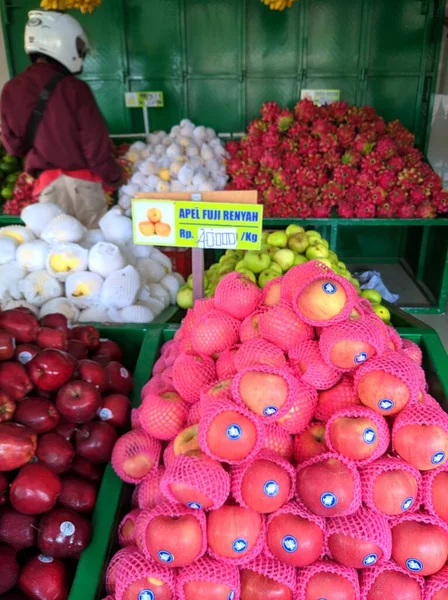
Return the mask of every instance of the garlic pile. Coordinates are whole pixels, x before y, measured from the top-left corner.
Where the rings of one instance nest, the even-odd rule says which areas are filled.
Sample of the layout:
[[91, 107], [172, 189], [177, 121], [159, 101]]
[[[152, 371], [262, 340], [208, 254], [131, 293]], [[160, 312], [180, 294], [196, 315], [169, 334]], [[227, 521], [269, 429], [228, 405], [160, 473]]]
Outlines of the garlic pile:
[[224, 189], [228, 179], [224, 159], [227, 155], [225, 148], [213, 129], [195, 125], [186, 118], [171, 129], [170, 133], [162, 132], [150, 134], [148, 145], [142, 142], [137, 142], [132, 145], [124, 158], [133, 163], [133, 174], [129, 182], [119, 190], [119, 205], [129, 217], [131, 213], [131, 200], [137, 192], [204, 192]]
[[71, 322], [82, 322], [149, 323], [168, 306], [175, 303], [179, 287], [184, 284], [183, 276], [172, 272], [171, 260], [156, 248], [149, 246], [138, 246], [133, 243], [131, 219], [118, 207], [113, 208], [100, 220], [99, 229], [88, 230], [75, 218], [66, 214], [55, 204], [36, 204], [28, 205], [22, 212], [21, 217], [26, 226], [9, 226], [0, 228], [0, 307], [5, 310], [19, 306], [27, 307], [40, 317], [57, 312], [64, 313]]

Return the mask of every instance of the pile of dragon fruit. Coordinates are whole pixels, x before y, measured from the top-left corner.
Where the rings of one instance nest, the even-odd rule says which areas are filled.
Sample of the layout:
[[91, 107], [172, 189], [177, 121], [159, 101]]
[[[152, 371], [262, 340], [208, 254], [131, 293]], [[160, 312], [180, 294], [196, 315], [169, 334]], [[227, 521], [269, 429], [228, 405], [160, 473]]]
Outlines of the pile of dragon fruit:
[[356, 107], [342, 101], [320, 107], [306, 99], [298, 102], [293, 110], [283, 109], [274, 102], [263, 103], [260, 118], [251, 122], [246, 136], [240, 141], [228, 141], [227, 149], [231, 156], [227, 163], [227, 170], [231, 180], [226, 189], [247, 190], [256, 188], [259, 193], [259, 201], [265, 205], [265, 217], [327, 218], [335, 214], [345, 218], [433, 218], [448, 211], [448, 192], [443, 190], [441, 179], [424, 159], [423, 155], [414, 145], [414, 136], [398, 120], [388, 123], [370, 107]]

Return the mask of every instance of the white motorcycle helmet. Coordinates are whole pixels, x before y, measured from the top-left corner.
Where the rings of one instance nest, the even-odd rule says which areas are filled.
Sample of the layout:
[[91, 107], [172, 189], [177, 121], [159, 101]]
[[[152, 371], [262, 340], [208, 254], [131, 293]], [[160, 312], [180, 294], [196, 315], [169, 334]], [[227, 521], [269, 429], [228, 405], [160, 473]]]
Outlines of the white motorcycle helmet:
[[73, 74], [77, 74], [82, 71], [84, 60], [89, 48], [89, 44], [87, 36], [80, 24], [71, 16], [62, 12], [33, 10], [28, 13], [28, 21], [25, 28], [25, 52], [29, 55], [38, 53], [52, 58], [62, 64]]

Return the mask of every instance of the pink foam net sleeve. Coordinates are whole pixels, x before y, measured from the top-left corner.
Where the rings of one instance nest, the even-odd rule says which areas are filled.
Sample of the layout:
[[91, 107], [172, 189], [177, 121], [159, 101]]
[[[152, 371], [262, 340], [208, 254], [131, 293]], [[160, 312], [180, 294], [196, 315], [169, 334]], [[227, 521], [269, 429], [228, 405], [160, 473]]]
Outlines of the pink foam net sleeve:
[[218, 284], [215, 291], [214, 298], [215, 304], [217, 308], [240, 320], [244, 319], [255, 310], [261, 301], [262, 293], [258, 286], [243, 274], [238, 272], [233, 272], [222, 279]]
[[156, 469], [160, 461], [161, 453], [161, 442], [148, 435], [143, 429], [134, 429], [125, 434], [118, 439], [115, 445], [112, 453], [111, 462], [113, 468], [117, 474], [124, 482], [137, 484], [144, 479], [148, 472], [144, 472], [140, 477], [131, 475], [125, 471], [125, 466], [131, 458], [140, 456], [152, 461], [152, 466], [151, 471]]
[[307, 600], [307, 588], [308, 584], [313, 577], [322, 573], [327, 573], [344, 578], [352, 584], [355, 596], [355, 600], [360, 600], [360, 590], [357, 570], [349, 568], [329, 560], [316, 561], [312, 566], [298, 570], [297, 583], [297, 600]]
[[181, 354], [176, 360], [173, 366], [173, 384], [175, 389], [186, 402], [193, 404], [199, 400], [201, 390], [210, 387], [216, 380], [215, 362], [210, 357], [190, 354]]
[[360, 578], [361, 600], [368, 600], [370, 592], [378, 577], [388, 572], [394, 572], [406, 575], [416, 581], [420, 588], [421, 594], [421, 598], [424, 599], [424, 590], [425, 582], [424, 578], [413, 574], [401, 568], [398, 564], [392, 560], [380, 565], [376, 565], [370, 569], [366, 569], [362, 570]]
[[[124, 595], [128, 587], [139, 580], [146, 578], [156, 579], [160, 580], [166, 584], [174, 596], [176, 583], [176, 576], [173, 569], [169, 569], [160, 566], [154, 562], [149, 560], [140, 552], [133, 552], [124, 557], [122, 561], [120, 561], [119, 568], [116, 575], [116, 589], [115, 596], [116, 600], [123, 600]], [[151, 585], [148, 580], [148, 590]]]
[[286, 352], [301, 342], [314, 339], [314, 328], [306, 323], [292, 310], [291, 306], [285, 303], [281, 303], [273, 306], [260, 315], [258, 323], [259, 331], [262, 337], [269, 342], [277, 346]]
[[262, 553], [252, 561], [246, 564], [242, 568], [255, 572], [289, 588], [294, 595], [296, 586], [296, 569], [293, 567], [285, 564], [274, 558]]
[[193, 563], [179, 570], [176, 585], [178, 600], [185, 600], [184, 585], [189, 582], [209, 582], [227, 585], [230, 589], [229, 596], [233, 590], [233, 600], [239, 600], [240, 596], [240, 579], [238, 567], [231, 565], [219, 562], [207, 556], [204, 556]]
[[337, 384], [341, 377], [341, 373], [336, 369], [327, 365], [323, 360], [319, 349], [319, 345], [317, 341], [308, 341], [300, 344], [291, 349], [289, 353], [290, 364], [294, 371], [300, 376], [302, 380], [318, 390], [325, 390], [331, 388]]

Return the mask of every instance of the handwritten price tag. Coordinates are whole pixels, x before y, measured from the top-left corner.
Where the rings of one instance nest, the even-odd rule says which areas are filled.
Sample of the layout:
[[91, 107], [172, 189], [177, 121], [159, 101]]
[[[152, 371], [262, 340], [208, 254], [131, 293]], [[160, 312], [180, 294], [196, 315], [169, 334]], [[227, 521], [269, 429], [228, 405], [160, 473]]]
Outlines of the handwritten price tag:
[[206, 249], [236, 249], [238, 240], [238, 237], [236, 228], [198, 228], [198, 247]]

